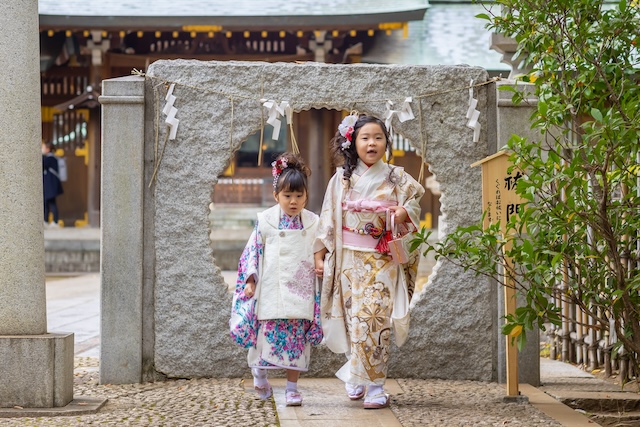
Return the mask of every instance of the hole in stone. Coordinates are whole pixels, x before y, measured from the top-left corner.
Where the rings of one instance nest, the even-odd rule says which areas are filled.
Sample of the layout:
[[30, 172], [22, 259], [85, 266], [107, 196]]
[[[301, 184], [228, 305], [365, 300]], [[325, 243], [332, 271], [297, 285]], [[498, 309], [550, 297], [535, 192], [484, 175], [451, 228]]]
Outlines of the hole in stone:
[[[425, 178], [422, 184], [425, 189], [425, 193], [421, 201], [422, 213], [422, 225], [432, 232], [429, 241], [432, 245], [441, 239], [439, 231], [441, 213], [440, 210], [440, 185], [436, 178], [425, 166]], [[435, 258], [433, 252], [426, 255], [422, 255], [418, 269], [418, 276], [415, 293], [420, 293], [424, 288], [436, 264]]]
[[[425, 189], [425, 193], [420, 201], [421, 211], [420, 223], [418, 229], [424, 227], [433, 232], [429, 240], [433, 243], [437, 242], [439, 238], [438, 230], [440, 221], [440, 186], [435, 177], [429, 170], [428, 163], [425, 166], [423, 182], [421, 183]], [[412, 144], [411, 141], [399, 133], [394, 134], [392, 164], [404, 167], [407, 172], [416, 180], [419, 178], [422, 159]], [[436, 263], [433, 254], [429, 254], [425, 256], [421, 254], [421, 259], [418, 268], [418, 273], [416, 279], [416, 287], [414, 292], [416, 295], [422, 292], [431, 274]]]

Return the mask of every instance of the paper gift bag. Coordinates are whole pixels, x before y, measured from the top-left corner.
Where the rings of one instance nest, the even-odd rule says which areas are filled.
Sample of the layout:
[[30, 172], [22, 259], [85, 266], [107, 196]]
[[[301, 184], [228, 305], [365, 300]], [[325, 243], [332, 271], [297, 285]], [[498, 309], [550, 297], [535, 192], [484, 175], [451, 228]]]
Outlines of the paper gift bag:
[[412, 237], [412, 233], [408, 232], [402, 233], [401, 228], [395, 225], [394, 220], [395, 214], [390, 214], [391, 239], [388, 243], [390, 253], [394, 261], [398, 264], [406, 264], [409, 260], [410, 248], [410, 244]]

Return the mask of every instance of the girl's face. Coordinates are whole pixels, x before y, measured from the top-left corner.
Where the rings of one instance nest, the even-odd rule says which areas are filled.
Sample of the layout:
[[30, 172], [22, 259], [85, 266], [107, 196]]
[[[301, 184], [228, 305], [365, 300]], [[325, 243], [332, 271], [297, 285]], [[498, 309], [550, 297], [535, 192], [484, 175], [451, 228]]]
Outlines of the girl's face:
[[296, 191], [282, 191], [278, 193], [273, 193], [275, 199], [278, 203], [282, 211], [283, 211], [290, 216], [294, 216], [300, 213], [304, 207], [307, 199], [306, 192]]
[[384, 157], [387, 142], [383, 130], [378, 123], [367, 123], [359, 129], [355, 143], [358, 156], [367, 166], [371, 166]]

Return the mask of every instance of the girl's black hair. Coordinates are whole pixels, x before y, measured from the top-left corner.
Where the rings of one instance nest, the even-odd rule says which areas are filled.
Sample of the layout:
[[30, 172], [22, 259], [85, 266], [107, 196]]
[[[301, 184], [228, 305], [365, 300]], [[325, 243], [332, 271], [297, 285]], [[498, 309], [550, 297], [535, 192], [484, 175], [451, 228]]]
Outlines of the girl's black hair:
[[281, 191], [302, 192], [308, 195], [308, 189], [307, 178], [312, 173], [300, 156], [289, 152], [285, 152], [278, 156], [276, 160], [282, 159], [286, 160], [287, 166], [281, 173], [277, 180], [274, 190], [276, 194], [280, 193]]
[[[335, 163], [343, 166], [343, 178], [349, 180], [353, 172], [357, 165], [358, 156], [355, 142], [360, 129], [366, 124], [371, 123], [375, 123], [379, 125], [386, 139], [386, 145], [385, 150], [389, 151], [391, 143], [390, 137], [384, 122], [380, 119], [371, 115], [361, 115], [355, 123], [350, 146], [343, 150], [341, 145], [348, 140], [339, 133], [339, 130], [331, 141], [331, 150]], [[391, 160], [390, 156], [387, 161]]]

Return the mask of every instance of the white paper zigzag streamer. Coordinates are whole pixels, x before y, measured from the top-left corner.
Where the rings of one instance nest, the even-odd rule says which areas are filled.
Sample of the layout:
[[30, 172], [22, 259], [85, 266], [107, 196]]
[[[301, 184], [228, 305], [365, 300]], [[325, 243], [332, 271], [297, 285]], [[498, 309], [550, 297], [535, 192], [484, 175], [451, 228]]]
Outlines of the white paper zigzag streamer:
[[274, 100], [260, 99], [261, 102], [268, 113], [267, 123], [273, 127], [272, 138], [273, 140], [277, 140], [280, 134], [281, 124], [280, 118], [281, 116], [286, 118], [287, 124], [291, 124], [293, 114], [293, 110], [288, 101], [283, 101], [279, 104]]
[[412, 97], [406, 97], [399, 110], [395, 110], [392, 108], [394, 104], [391, 100], [387, 100], [386, 105], [386, 111], [384, 117], [385, 125], [388, 131], [390, 138], [394, 139], [393, 138], [394, 134], [392, 126], [392, 120], [394, 115], [396, 115], [401, 123], [415, 118], [411, 108]]
[[465, 117], [468, 119], [466, 126], [474, 130], [473, 137], [473, 142], [477, 143], [479, 140], [481, 125], [478, 120], [480, 115], [480, 111], [476, 109], [478, 101], [473, 98], [474, 93], [473, 88], [473, 80], [470, 81], [469, 96], [469, 107]]
[[165, 98], [167, 102], [162, 110], [163, 114], [167, 115], [165, 121], [170, 127], [169, 140], [174, 140], [176, 136], [177, 130], [179, 124], [179, 120], [175, 117], [178, 111], [174, 104], [177, 98], [172, 94], [175, 87], [175, 82], [170, 87]]

